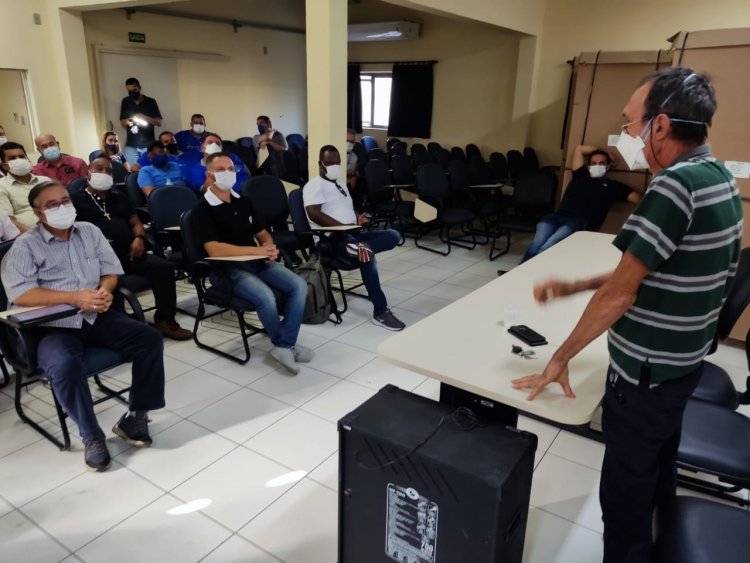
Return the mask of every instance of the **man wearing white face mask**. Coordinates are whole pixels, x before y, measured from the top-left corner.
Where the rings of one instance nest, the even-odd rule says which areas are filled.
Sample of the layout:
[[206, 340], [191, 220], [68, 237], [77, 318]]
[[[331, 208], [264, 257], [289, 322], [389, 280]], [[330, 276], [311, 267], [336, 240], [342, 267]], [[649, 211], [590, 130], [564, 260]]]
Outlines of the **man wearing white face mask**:
[[613, 242], [623, 255], [615, 271], [590, 279], [572, 281], [550, 280], [534, 288], [535, 297], [541, 302], [586, 290], [596, 290], [574, 331], [555, 352], [543, 373], [514, 380], [514, 387], [531, 389], [528, 399], [533, 399], [548, 383], [559, 382], [567, 397], [574, 397], [567, 368], [572, 357], [607, 330], [610, 362], [607, 372], [602, 417], [605, 451], [600, 483], [605, 563], [644, 563], [653, 561], [652, 516], [655, 507], [672, 499], [676, 493], [676, 459], [685, 407], [702, 375], [701, 364], [715, 336], [719, 314], [738, 264], [743, 221], [739, 189], [730, 172], [712, 156], [706, 140], [716, 107], [716, 95], [708, 77], [680, 66], [653, 73], [633, 94], [622, 112], [626, 124], [618, 148], [629, 167], [637, 168], [644, 161], [653, 175], [644, 197]]
[[32, 174], [32, 165], [27, 156], [25, 149], [21, 144], [13, 142], [7, 142], [0, 147], [0, 159], [3, 168], [7, 175], [0, 179], [0, 213], [7, 215], [13, 223], [22, 233], [36, 225], [37, 218], [28, 201], [28, 195], [33, 187], [51, 179], [45, 176], [39, 176]]
[[618, 200], [626, 200], [632, 203], [637, 203], [641, 196], [620, 182], [607, 178], [606, 175], [612, 165], [611, 156], [605, 151], [593, 146], [580, 145], [575, 148], [572, 161], [572, 178], [565, 191], [557, 211], [543, 217], [537, 225], [535, 235], [523, 258], [522, 262], [530, 259], [577, 231], [598, 229], [605, 219], [613, 203]]
[[87, 173], [87, 164], [81, 159], [61, 152], [60, 146], [54, 135], [48, 134], [43, 134], [36, 137], [35, 142], [38, 151], [44, 156], [44, 160], [36, 164], [33, 169], [34, 174], [46, 176], [62, 183], [67, 186], [70, 182], [78, 178], [85, 177]]
[[[180, 157], [183, 179], [189, 187], [197, 192], [203, 193], [212, 183], [206, 172], [206, 161], [210, 155], [222, 152], [222, 140], [220, 136], [214, 133], [207, 133], [200, 147], [200, 153], [193, 151], [188, 151]], [[231, 160], [236, 171], [236, 182], [233, 188], [237, 193], [243, 184], [250, 176], [248, 169], [237, 156], [230, 153], [226, 153]]]
[[[307, 285], [304, 280], [277, 261], [279, 253], [272, 236], [254, 213], [251, 201], [232, 190], [236, 182], [236, 174], [233, 163], [228, 154], [220, 152], [206, 158], [208, 185], [203, 198], [193, 208], [191, 221], [196, 240], [210, 257], [223, 257], [253, 255], [268, 259], [236, 263], [227, 267], [233, 294], [253, 304], [264, 328], [274, 346], [271, 355], [291, 373], [296, 375], [299, 371], [298, 362], [310, 362], [313, 356], [312, 350], [297, 343], [307, 294]], [[284, 305], [283, 320], [277, 307], [277, 294], [281, 295]], [[218, 287], [225, 281], [212, 276], [212, 283]]]
[[110, 242], [126, 274], [136, 274], [147, 278], [153, 292], [156, 308], [154, 316], [154, 326], [163, 336], [176, 340], [188, 340], [193, 334], [179, 325], [175, 319], [176, 313], [176, 291], [173, 266], [161, 257], [146, 253], [145, 229], [126, 194], [111, 190], [113, 183], [111, 162], [106, 158], [97, 158], [90, 164], [87, 184], [70, 195], [77, 212], [77, 220], [95, 224]]
[[[375, 254], [393, 249], [401, 239], [400, 233], [392, 229], [361, 232], [343, 232], [331, 233], [329, 239], [331, 252], [338, 256], [357, 256], [361, 277], [373, 306], [372, 323], [392, 331], [401, 331], [406, 325], [394, 315], [388, 306], [387, 299], [381, 287], [376, 261]], [[356, 215], [351, 196], [341, 182], [342, 172], [340, 155], [335, 146], [326, 145], [321, 148], [319, 155], [319, 176], [312, 178], [303, 188], [303, 198], [305, 209], [309, 219], [314, 226], [364, 225], [368, 222], [364, 214]]]
[[87, 467], [93, 471], [104, 471], [112, 465], [105, 434], [98, 424], [87, 379], [83, 377], [83, 347], [96, 346], [119, 351], [132, 362], [132, 387], [129, 399], [129, 408], [112, 429], [115, 434], [135, 447], [149, 447], [152, 441], [148, 431], [147, 412], [164, 407], [164, 372], [162, 340], [153, 328], [110, 308], [119, 277], [123, 272], [116, 255], [99, 229], [87, 222], [76, 222], [76, 211], [65, 188], [59, 182], [49, 181], [35, 186], [29, 194], [29, 202], [40, 221], [36, 227], [15, 241], [2, 262], [0, 272], [9, 302], [16, 306], [45, 306], [69, 304], [79, 309], [75, 315], [45, 323], [35, 329], [37, 340], [37, 362], [51, 380], [53, 392], [64, 410], [77, 425], [85, 448], [84, 457]]
[[190, 129], [180, 131], [175, 134], [175, 139], [181, 152], [196, 151], [200, 151], [203, 143], [207, 135], [206, 128], [206, 122], [205, 117], [201, 114], [192, 114], [190, 121]]

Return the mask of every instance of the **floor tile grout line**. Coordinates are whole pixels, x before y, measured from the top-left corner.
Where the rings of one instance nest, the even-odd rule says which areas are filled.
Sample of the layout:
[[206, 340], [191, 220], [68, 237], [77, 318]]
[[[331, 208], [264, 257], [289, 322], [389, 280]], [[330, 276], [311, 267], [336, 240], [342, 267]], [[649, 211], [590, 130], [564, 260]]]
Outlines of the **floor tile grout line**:
[[[603, 532], [580, 523], [550, 511], [542, 507], [536, 506], [532, 507], [543, 512], [549, 515], [559, 518], [575, 526], [583, 528], [587, 530], [595, 533], [601, 536], [603, 535]], [[532, 506], [533, 505], [529, 505], [531, 509]]]
[[200, 559], [197, 563], [202, 563], [215, 552], [228, 542], [233, 538], [236, 537], [243, 541], [249, 543], [266, 554], [272, 557], [280, 563], [286, 563], [285, 561], [266, 549], [261, 546], [242, 536], [238, 532], [234, 532], [231, 536], [222, 542], [207, 554]]
[[63, 548], [68, 554], [59, 561], [61, 561], [74, 553], [57, 538], [53, 535], [45, 528], [35, 521], [27, 514], [21, 508], [17, 508], [16, 511], [32, 524], [35, 527], [41, 531], [45, 535], [50, 538], [53, 542]]

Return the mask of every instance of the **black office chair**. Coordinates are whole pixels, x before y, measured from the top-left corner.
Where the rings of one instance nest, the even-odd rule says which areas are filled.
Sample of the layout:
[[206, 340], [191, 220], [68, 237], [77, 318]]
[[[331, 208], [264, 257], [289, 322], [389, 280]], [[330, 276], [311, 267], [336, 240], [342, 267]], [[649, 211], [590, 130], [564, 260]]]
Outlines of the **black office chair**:
[[432, 157], [427, 151], [416, 150], [418, 151], [413, 151], [411, 155], [412, 167], [415, 172], [422, 166], [428, 164], [435, 163]]
[[[333, 318], [329, 320], [335, 324], [340, 324], [342, 315], [348, 310], [347, 294], [367, 299], [367, 295], [353, 291], [363, 286], [361, 282], [347, 287], [344, 283], [341, 271], [348, 271], [359, 270], [359, 264], [355, 259], [348, 256], [340, 256], [334, 253], [328, 244], [328, 238], [321, 233], [317, 245], [314, 239], [314, 231], [311, 227], [305, 211], [303, 197], [303, 188], [292, 191], [289, 195], [290, 212], [295, 232], [298, 238], [303, 254], [306, 259], [314, 252], [318, 253], [322, 265], [329, 277], [329, 285], [340, 293], [342, 297], [342, 308], [338, 307], [336, 300], [332, 296]], [[337, 279], [336, 284], [331, 283], [331, 274], [335, 274]]]
[[508, 164], [505, 155], [499, 152], [493, 152], [490, 156], [490, 160], [489, 164], [491, 177], [493, 181], [500, 182], [504, 182], [508, 180], [509, 176]]
[[247, 197], [253, 204], [253, 209], [272, 236], [275, 244], [277, 245], [286, 265], [290, 268], [300, 263], [299, 258], [296, 253], [300, 248], [295, 232], [289, 230], [288, 220], [289, 216], [289, 210], [288, 197], [285, 189], [279, 178], [272, 176], [255, 176], [247, 180], [243, 185], [240, 192], [242, 196]]
[[433, 156], [436, 158], [436, 162], [440, 164], [443, 169], [443, 171], [447, 173], [449, 169], [449, 165], [451, 160], [451, 156], [450, 152], [446, 149], [442, 149], [436, 152]]
[[517, 150], [510, 150], [507, 154], [507, 158], [509, 177], [511, 180], [515, 180], [524, 170], [525, 165], [523, 156], [521, 152]]
[[287, 146], [295, 145], [297, 149], [301, 148], [306, 144], [304, 136], [297, 133], [293, 133], [286, 136]]
[[745, 562], [750, 561], [750, 514], [748, 510], [724, 505], [705, 499], [688, 496], [677, 496], [672, 502], [659, 508], [656, 519], [653, 559], [654, 563], [714, 563]]
[[308, 146], [306, 143], [298, 152], [298, 164], [300, 173], [303, 183], [303, 185], [309, 181], [309, 166], [308, 157], [309, 155], [308, 150]]
[[[223, 146], [224, 150], [228, 151], [238, 157], [243, 164], [247, 167], [251, 175], [257, 173], [257, 156], [252, 142], [252, 138], [246, 137], [241, 137], [230, 148]], [[247, 144], [243, 139], [250, 139], [249, 146]]]
[[491, 171], [487, 163], [483, 160], [481, 156], [476, 156], [476, 155], [469, 158], [468, 165], [471, 178], [471, 183], [474, 185], [484, 185], [493, 183]]
[[[69, 450], [71, 445], [69, 430], [66, 421], [67, 417], [56, 397], [48, 377], [39, 369], [36, 358], [36, 349], [38, 342], [34, 334], [33, 328], [49, 319], [43, 318], [36, 321], [20, 325], [8, 320], [0, 320], [0, 350], [5, 360], [16, 372], [15, 383], [14, 402], [16, 411], [20, 419], [62, 450]], [[127, 404], [127, 400], [122, 396], [130, 392], [130, 387], [117, 390], [105, 385], [100, 374], [130, 361], [124, 355], [109, 348], [97, 347], [85, 347], [83, 355], [83, 370], [87, 378], [93, 378], [103, 396], [93, 401], [95, 405], [110, 399], [115, 398]], [[62, 441], [43, 425], [44, 420], [36, 420], [27, 414], [23, 402], [23, 391], [38, 383], [50, 386], [62, 435]], [[9, 304], [4, 286], [0, 283], [0, 310], [6, 310]], [[6, 254], [14, 241], [0, 242], [0, 262]]]
[[370, 136], [362, 136], [361, 141], [367, 151], [378, 148], [378, 142], [374, 137]]
[[467, 156], [464, 151], [460, 146], [455, 146], [450, 149], [451, 160], [460, 160], [467, 161]]
[[[539, 219], [546, 214], [551, 212], [554, 208], [557, 185], [557, 178], [553, 172], [545, 170], [523, 174], [517, 179], [512, 199], [512, 213], [502, 214], [495, 225], [495, 232], [489, 255], [491, 261], [504, 254], [510, 249], [512, 232], [534, 233]], [[505, 246], [497, 252], [497, 239], [505, 235]]]
[[405, 155], [394, 155], [391, 159], [391, 175], [392, 183], [396, 185], [409, 186], [414, 186], [415, 184], [414, 174], [410, 158], [404, 154]]
[[[366, 164], [365, 174], [368, 191], [368, 198], [373, 215], [371, 222], [375, 224], [381, 223], [385, 226], [390, 226], [398, 231], [402, 235], [400, 243], [403, 243], [407, 225], [413, 222], [414, 203], [409, 201], [402, 201], [393, 185], [400, 183], [393, 180], [385, 162], [381, 160], [371, 160]], [[410, 165], [406, 156], [398, 157], [405, 159], [407, 170], [411, 174]]]
[[412, 155], [416, 153], [426, 153], [428, 152], [424, 144], [420, 143], [413, 143], [410, 148], [410, 155]]
[[[249, 338], [263, 330], [246, 322], [244, 313], [256, 310], [252, 304], [233, 295], [232, 287], [227, 270], [227, 263], [206, 260], [206, 250], [195, 240], [192, 210], [186, 210], [180, 219], [184, 256], [184, 267], [195, 287], [198, 303], [193, 330], [193, 340], [199, 348], [208, 350], [218, 355], [244, 365], [251, 357]], [[245, 356], [237, 356], [201, 341], [197, 332], [201, 322], [227, 311], [231, 311], [237, 318]], [[211, 307], [214, 311], [208, 312], [207, 307]], [[215, 286], [211, 281], [212, 273]]]
[[367, 151], [368, 160], [381, 160], [388, 163], [388, 156], [386, 152], [379, 148], [375, 148]]
[[[420, 166], [417, 172], [417, 192], [419, 199], [435, 208], [437, 212], [436, 218], [420, 225], [415, 240], [416, 247], [443, 255], [449, 255], [454, 245], [470, 249], [475, 248], [477, 243], [475, 234], [472, 224], [476, 216], [471, 210], [449, 205], [450, 189], [447, 177], [441, 165], [434, 163]], [[424, 236], [436, 227], [439, 231], [439, 239], [448, 246], [444, 252], [420, 243]], [[451, 230], [455, 226], [461, 228], [462, 233], [459, 237], [451, 235]]]
[[165, 186], [154, 190], [149, 194], [148, 201], [151, 218], [151, 224], [149, 230], [149, 234], [153, 235], [155, 243], [154, 252], [169, 261], [180, 275], [183, 268], [182, 241], [180, 226], [180, 217], [186, 211], [191, 209], [197, 201], [196, 195], [191, 189], [184, 186]]
[[439, 159], [435, 156], [443, 149], [441, 144], [433, 141], [427, 143], [427, 151], [432, 157], [436, 163]]
[[501, 210], [501, 205], [499, 199], [493, 195], [491, 188], [483, 189], [475, 188], [471, 186], [489, 184], [489, 182], [475, 181], [465, 160], [455, 159], [449, 163], [449, 174], [451, 190], [451, 200], [453, 205], [471, 210], [477, 217], [482, 225], [482, 229], [475, 229], [475, 233], [485, 238], [480, 244], [486, 244], [489, 240], [491, 226], [498, 216]]
[[236, 145], [239, 146], [246, 148], [254, 148], [254, 146], [253, 137], [245, 136], [243, 137], [237, 138], [235, 141]]
[[538, 157], [535, 150], [531, 147], [525, 147], [523, 151], [523, 159], [524, 165], [523, 167], [524, 171], [534, 171], [539, 169], [540, 165]]
[[78, 192], [86, 187], [87, 183], [87, 178], [76, 178], [69, 183], [66, 187], [69, 194], [73, 194]]
[[401, 142], [399, 138], [395, 137], [389, 137], [386, 143], [386, 147], [390, 152], [394, 146], [398, 146]]
[[147, 224], [151, 222], [151, 217], [148, 206], [148, 200], [143, 191], [138, 184], [138, 172], [127, 174], [125, 181], [125, 190], [132, 206], [135, 209], [138, 216], [142, 223]]
[[466, 156], [467, 160], [471, 160], [473, 158], [477, 157], [484, 160], [480, 150], [476, 144], [471, 143], [466, 145]]

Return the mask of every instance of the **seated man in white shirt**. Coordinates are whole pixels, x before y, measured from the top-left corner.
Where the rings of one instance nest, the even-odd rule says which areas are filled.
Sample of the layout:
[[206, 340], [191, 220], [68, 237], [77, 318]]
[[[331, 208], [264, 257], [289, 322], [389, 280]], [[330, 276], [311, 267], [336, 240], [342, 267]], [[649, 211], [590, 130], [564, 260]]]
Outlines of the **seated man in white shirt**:
[[[394, 230], [380, 230], [376, 231], [365, 231], [335, 232], [330, 234], [331, 251], [339, 255], [357, 256], [362, 279], [374, 309], [372, 323], [390, 330], [399, 331], [406, 327], [390, 310], [381, 287], [374, 254], [393, 249], [400, 240], [400, 234]], [[303, 188], [303, 200], [309, 220], [316, 226], [325, 227], [329, 226], [366, 224], [367, 220], [363, 215], [357, 215], [347, 188], [338, 182], [342, 176], [340, 155], [335, 146], [326, 145], [321, 148], [319, 157], [320, 175], [311, 179]]]

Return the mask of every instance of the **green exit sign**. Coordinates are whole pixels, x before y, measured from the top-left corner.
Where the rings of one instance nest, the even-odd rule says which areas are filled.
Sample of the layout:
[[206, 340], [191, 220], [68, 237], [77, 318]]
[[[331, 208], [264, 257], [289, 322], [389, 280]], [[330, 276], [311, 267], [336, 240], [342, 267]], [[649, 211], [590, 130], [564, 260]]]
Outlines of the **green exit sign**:
[[132, 32], [128, 32], [128, 37], [130, 42], [142, 43], [146, 43], [146, 38], [145, 33]]

